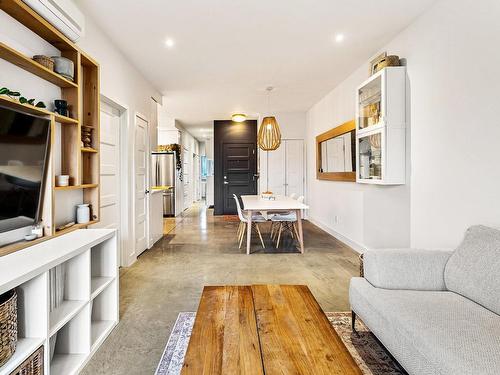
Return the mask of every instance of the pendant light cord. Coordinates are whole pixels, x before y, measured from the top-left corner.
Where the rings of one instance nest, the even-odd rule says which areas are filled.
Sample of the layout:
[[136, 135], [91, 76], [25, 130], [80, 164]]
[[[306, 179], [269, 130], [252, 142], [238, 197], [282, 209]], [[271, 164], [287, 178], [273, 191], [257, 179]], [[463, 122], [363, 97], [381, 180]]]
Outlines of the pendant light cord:
[[[269, 150], [266, 150], [266, 162], [267, 166], [266, 181], [266, 192], [269, 192]], [[267, 91], [268, 111], [267, 115], [271, 114], [270, 113], [270, 98], [271, 92], [273, 88], [271, 87], [267, 87], [266, 89]]]

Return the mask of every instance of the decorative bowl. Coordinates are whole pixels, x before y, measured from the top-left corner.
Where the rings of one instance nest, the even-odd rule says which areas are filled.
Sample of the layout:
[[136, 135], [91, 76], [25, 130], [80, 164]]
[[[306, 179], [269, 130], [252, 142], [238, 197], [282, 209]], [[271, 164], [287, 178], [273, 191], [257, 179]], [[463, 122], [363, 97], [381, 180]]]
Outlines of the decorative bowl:
[[64, 57], [60, 57], [54, 56], [52, 58], [54, 61], [54, 71], [62, 76], [67, 79], [73, 81], [74, 79], [74, 62]]

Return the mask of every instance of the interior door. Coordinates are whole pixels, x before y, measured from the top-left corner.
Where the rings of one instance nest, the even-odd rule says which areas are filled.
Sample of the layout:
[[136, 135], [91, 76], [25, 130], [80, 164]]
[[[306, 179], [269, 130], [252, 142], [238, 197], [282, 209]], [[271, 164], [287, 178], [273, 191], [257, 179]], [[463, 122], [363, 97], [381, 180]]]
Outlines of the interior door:
[[303, 140], [286, 140], [285, 144], [286, 150], [286, 158], [285, 156], [286, 170], [286, 196], [294, 193], [298, 196], [304, 195], [304, 144]]
[[224, 214], [236, 214], [237, 210], [233, 195], [253, 195], [257, 194], [257, 184], [256, 143], [223, 143], [223, 182], [224, 186], [223, 193]]
[[134, 176], [135, 182], [135, 212], [134, 216], [135, 222], [135, 246], [137, 256], [147, 248], [148, 228], [148, 201], [147, 196], [148, 192], [148, 176], [147, 172], [148, 164], [148, 122], [138, 115], [136, 115], [135, 128], [134, 160], [135, 162]]
[[120, 126], [120, 111], [105, 102], [101, 102], [100, 109], [100, 119], [101, 123], [100, 132], [100, 148], [101, 154], [100, 163], [100, 213], [101, 217], [99, 222], [96, 227], [120, 229]]
[[269, 191], [273, 192], [274, 194], [281, 195], [286, 195], [286, 165], [285, 161], [286, 145], [286, 141], [283, 141], [279, 148], [273, 151], [266, 152], [268, 159], [265, 167], [267, 171], [267, 179]]

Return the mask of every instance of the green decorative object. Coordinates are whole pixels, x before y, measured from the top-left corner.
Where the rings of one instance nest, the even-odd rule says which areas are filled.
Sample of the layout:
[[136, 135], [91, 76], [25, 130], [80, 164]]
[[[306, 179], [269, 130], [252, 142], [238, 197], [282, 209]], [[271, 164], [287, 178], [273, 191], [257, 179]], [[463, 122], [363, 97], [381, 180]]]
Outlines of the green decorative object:
[[1, 88], [0, 89], [0, 95], [5, 95], [11, 98], [12, 99], [16, 99], [22, 104], [27, 104], [35, 106], [38, 108], [46, 108], [46, 106], [44, 102], [40, 101], [35, 104], [35, 100], [34, 98], [30, 99], [25, 98], [27, 97], [21, 96], [21, 93], [16, 91], [11, 91], [9, 88], [3, 87]]

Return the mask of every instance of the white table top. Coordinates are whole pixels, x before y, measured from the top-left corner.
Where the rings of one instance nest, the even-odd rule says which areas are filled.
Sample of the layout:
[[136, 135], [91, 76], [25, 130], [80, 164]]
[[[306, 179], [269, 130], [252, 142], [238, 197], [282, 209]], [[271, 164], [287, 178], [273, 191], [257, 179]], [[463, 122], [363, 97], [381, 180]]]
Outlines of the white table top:
[[297, 200], [286, 196], [281, 196], [277, 195], [275, 200], [262, 199], [260, 195], [242, 195], [241, 198], [243, 202], [243, 210], [262, 211], [299, 210], [304, 209], [308, 209], [309, 207], [303, 203], [298, 202]]

